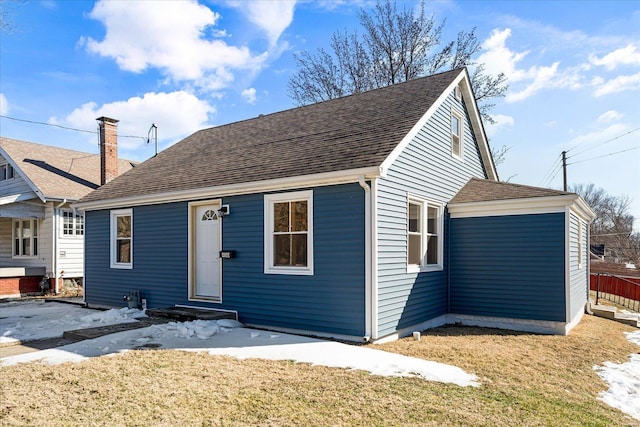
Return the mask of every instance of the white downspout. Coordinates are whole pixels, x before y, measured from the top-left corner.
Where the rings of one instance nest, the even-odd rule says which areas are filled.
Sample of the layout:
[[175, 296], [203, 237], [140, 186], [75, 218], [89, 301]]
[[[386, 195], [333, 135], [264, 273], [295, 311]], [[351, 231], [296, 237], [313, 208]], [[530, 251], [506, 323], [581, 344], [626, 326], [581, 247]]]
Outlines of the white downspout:
[[58, 225], [58, 214], [59, 210], [63, 205], [67, 203], [66, 197], [58, 206], [53, 205], [53, 213], [52, 217], [53, 225], [53, 257], [52, 257], [54, 277], [54, 291], [57, 295], [59, 291], [58, 277], [59, 273], [58, 268]]
[[364, 336], [365, 341], [369, 341], [372, 333], [372, 271], [371, 267], [372, 263], [371, 228], [371, 189], [365, 180], [363, 175], [358, 177], [358, 182], [365, 192], [365, 338]]

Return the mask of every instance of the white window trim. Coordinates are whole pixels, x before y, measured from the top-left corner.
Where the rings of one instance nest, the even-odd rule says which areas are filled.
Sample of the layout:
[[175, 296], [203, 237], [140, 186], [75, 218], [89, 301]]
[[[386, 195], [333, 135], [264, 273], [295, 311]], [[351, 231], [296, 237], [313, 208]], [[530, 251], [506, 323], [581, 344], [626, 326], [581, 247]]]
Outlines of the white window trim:
[[[314, 258], [313, 253], [313, 191], [303, 191], [273, 194], [266, 194], [264, 197], [264, 274], [270, 274], [297, 275], [313, 275]], [[291, 202], [294, 201], [307, 201], [308, 210], [307, 213], [308, 216], [307, 221], [308, 226], [307, 235], [307, 267], [279, 266], [273, 266], [273, 238], [274, 226], [273, 222], [274, 208], [274, 203], [279, 202]]]
[[[11, 254], [13, 259], [38, 259], [40, 252], [39, 247], [41, 236], [40, 238], [39, 220], [30, 218], [17, 218], [11, 221], [12, 233], [11, 231], [12, 237]], [[31, 246], [32, 252], [35, 247], [37, 254], [35, 255], [15, 255], [15, 239], [16, 241], [15, 224], [17, 222], [21, 222], [23, 221], [31, 221], [32, 227], [37, 228], [37, 245], [34, 245], [33, 242], [34, 237], [33, 232], [30, 238], [31, 242]]]
[[[450, 117], [450, 123], [449, 127], [450, 129], [451, 155], [457, 159], [462, 160], [464, 155], [464, 142], [463, 137], [464, 133], [463, 128], [463, 117], [461, 113], [453, 109], [451, 111], [451, 117], [455, 116], [458, 120], [459, 126], [458, 132], [459, 131], [458, 135], [453, 134], [451, 119]], [[454, 153], [453, 146], [453, 139], [456, 135], [459, 139], [459, 154]]]
[[[406, 257], [407, 273], [416, 273], [434, 271], [439, 271], [443, 270], [444, 227], [444, 204], [442, 203], [410, 195], [407, 200], [407, 217], [406, 234], [407, 238], [406, 251]], [[409, 241], [408, 243], [409, 227], [408, 215], [409, 211], [409, 203], [417, 204], [421, 205], [421, 225], [420, 229], [422, 234], [421, 247], [426, 249], [427, 245], [428, 215], [428, 207], [437, 208], [438, 212], [438, 216], [436, 225], [437, 229], [436, 231], [438, 238], [438, 260], [437, 264], [426, 264], [427, 257], [423, 255], [420, 265], [413, 264], [409, 264]]]
[[[81, 215], [76, 213], [72, 210], [68, 209], [61, 209], [60, 220], [60, 230], [59, 234], [61, 238], [66, 239], [74, 238], [79, 239], [84, 238], [84, 217]], [[72, 234], [65, 234], [64, 231], [65, 217], [64, 213], [70, 213], [72, 216]], [[77, 234], [77, 222], [79, 216], [83, 219], [83, 234]]]
[[[133, 225], [133, 211], [130, 207], [129, 209], [123, 209], [110, 211], [110, 268], [123, 269], [133, 269], [134, 244]], [[116, 262], [117, 256], [117, 247], [116, 243], [117, 231], [117, 218], [120, 216], [131, 216], [131, 237], [130, 252], [131, 262], [127, 263]]]

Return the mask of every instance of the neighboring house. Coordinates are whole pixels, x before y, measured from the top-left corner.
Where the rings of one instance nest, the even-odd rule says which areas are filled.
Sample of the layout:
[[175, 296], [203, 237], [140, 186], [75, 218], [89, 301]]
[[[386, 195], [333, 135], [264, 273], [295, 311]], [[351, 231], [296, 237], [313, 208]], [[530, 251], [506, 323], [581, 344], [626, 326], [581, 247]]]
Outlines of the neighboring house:
[[[72, 209], [70, 205], [101, 185], [101, 155], [87, 153], [0, 137], [0, 297], [15, 296], [39, 292], [46, 286], [51, 292], [57, 292], [72, 281], [80, 286], [84, 273], [84, 218], [82, 214]], [[132, 162], [117, 159], [117, 153], [115, 145], [110, 152], [112, 157], [105, 158], [113, 172], [113, 177], [132, 168]]]
[[587, 298], [588, 260], [588, 226], [594, 215], [579, 195], [499, 182], [466, 69], [459, 69], [375, 90], [204, 130], [194, 134], [83, 198], [76, 206], [86, 214], [85, 301], [91, 306], [123, 306], [123, 297], [137, 290], [149, 307], [185, 306], [235, 311], [241, 321], [251, 325], [358, 341], [385, 341], [428, 327], [454, 322], [565, 334], [581, 318]]

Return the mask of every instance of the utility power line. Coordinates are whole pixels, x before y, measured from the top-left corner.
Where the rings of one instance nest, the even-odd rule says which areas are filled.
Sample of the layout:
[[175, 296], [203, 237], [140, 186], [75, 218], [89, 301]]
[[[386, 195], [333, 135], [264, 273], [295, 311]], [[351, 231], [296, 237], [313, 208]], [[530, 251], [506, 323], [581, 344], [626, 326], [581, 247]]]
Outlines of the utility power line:
[[[83, 129], [79, 129], [50, 123], [35, 121], [24, 119], [17, 118], [4, 115], [0, 115], [1, 118], [5, 118], [11, 120], [28, 123], [40, 125], [60, 128], [66, 130], [78, 132], [94, 134], [98, 134], [98, 131], [92, 131]], [[131, 135], [116, 135], [120, 138], [135, 138], [145, 140], [148, 138], [144, 137]]]

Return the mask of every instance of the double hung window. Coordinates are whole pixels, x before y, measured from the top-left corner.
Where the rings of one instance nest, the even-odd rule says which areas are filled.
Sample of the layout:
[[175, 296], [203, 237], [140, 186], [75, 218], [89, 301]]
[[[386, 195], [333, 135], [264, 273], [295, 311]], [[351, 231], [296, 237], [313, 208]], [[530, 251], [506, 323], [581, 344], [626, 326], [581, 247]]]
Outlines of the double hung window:
[[133, 214], [132, 209], [119, 210], [111, 211], [111, 268], [124, 268], [129, 269], [133, 268]]
[[265, 195], [265, 237], [264, 248], [265, 274], [292, 274], [309, 275], [313, 274], [313, 229], [312, 225], [313, 217], [313, 205], [312, 190], [299, 192]]
[[13, 221], [13, 257], [38, 257], [38, 242], [39, 238], [38, 221], [37, 219], [17, 219]]
[[408, 202], [407, 245], [407, 265], [409, 271], [419, 271], [438, 270], [442, 269], [443, 233], [443, 208], [441, 204], [435, 203], [420, 199], [411, 197]]

